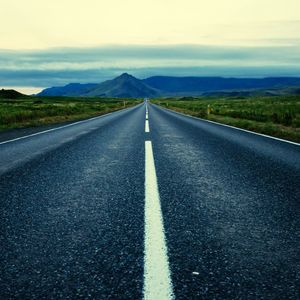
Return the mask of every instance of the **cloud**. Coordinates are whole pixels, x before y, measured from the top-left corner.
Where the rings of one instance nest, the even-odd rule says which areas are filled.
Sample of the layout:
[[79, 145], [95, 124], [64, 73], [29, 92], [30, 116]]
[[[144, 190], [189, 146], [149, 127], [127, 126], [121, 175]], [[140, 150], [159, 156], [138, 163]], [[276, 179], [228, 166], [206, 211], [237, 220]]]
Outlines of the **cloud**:
[[157, 75], [182, 76], [235, 76], [239, 77], [252, 76], [300, 76], [300, 45], [295, 42], [293, 46], [270, 47], [232, 47], [189, 45], [182, 45], [148, 46], [144, 45], [130, 46], [122, 46], [118, 45], [93, 48], [56, 48], [44, 50], [24, 51], [16, 51], [0, 50], [0, 86], [29, 86], [44, 87], [56, 85], [61, 85], [71, 82], [100, 82], [118, 75], [125, 71], [142, 78]]

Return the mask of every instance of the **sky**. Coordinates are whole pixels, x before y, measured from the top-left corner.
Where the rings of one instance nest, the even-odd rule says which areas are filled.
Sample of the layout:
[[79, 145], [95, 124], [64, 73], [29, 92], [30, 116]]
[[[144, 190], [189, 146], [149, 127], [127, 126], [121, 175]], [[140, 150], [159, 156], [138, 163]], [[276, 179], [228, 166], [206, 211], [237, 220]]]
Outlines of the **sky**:
[[233, 76], [238, 77], [287, 76], [300, 76], [300, 0], [294, 0], [183, 0], [50, 0], [0, 0], [0, 87], [17, 87], [32, 90], [55, 85], [62, 85], [71, 82], [100, 82], [126, 72], [142, 78], [155, 75], [186, 76]]

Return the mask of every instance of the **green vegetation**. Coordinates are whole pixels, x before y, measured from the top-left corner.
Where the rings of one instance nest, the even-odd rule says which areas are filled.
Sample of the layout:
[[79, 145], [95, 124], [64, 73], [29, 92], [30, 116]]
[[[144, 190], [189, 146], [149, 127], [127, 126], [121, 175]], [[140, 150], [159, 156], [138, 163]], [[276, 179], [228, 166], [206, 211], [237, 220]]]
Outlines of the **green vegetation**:
[[4, 130], [12, 128], [30, 127], [76, 120], [97, 116], [135, 105], [141, 102], [141, 100], [127, 99], [99, 98], [53, 97], [25, 97], [14, 99], [0, 98], [0, 130]]
[[291, 95], [289, 96], [263, 97], [242, 97], [230, 98], [200, 97], [196, 98], [192, 97], [156, 99], [151, 102], [173, 110], [194, 116], [226, 124], [265, 134], [293, 141], [300, 142], [300, 95]]

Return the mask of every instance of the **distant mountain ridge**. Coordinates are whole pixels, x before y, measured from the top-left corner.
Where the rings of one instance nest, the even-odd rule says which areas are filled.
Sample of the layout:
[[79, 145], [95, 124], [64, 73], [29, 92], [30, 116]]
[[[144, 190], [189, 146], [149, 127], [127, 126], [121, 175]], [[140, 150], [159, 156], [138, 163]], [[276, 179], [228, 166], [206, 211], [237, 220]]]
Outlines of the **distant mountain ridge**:
[[276, 89], [291, 87], [300, 87], [300, 77], [279, 77], [257, 78], [235, 78], [213, 77], [182, 77], [160, 76], [155, 76], [140, 80], [129, 74], [125, 73], [115, 78], [98, 84], [92, 83], [86, 84], [72, 83], [62, 87], [54, 87], [43, 90], [38, 96], [72, 96], [101, 97], [133, 98], [167, 96], [194, 96], [214, 94], [218, 92], [225, 93], [234, 93], [237, 91], [243, 91], [249, 93], [255, 89], [274, 89], [276, 94]]
[[300, 78], [296, 77], [278, 77], [256, 78], [235, 78], [213, 77], [180, 77], [158, 76], [154, 76], [144, 80], [147, 84], [157, 89], [162, 90], [167, 93], [181, 93], [188, 92], [186, 93], [200, 92], [230, 90], [260, 89], [265, 88], [283, 87], [292, 86], [300, 86]]
[[90, 83], [90, 84], [71, 83], [67, 85], [62, 87], [53, 87], [45, 89], [37, 95], [40, 96], [77, 96], [82, 95], [88, 92], [93, 88], [97, 86], [97, 84]]

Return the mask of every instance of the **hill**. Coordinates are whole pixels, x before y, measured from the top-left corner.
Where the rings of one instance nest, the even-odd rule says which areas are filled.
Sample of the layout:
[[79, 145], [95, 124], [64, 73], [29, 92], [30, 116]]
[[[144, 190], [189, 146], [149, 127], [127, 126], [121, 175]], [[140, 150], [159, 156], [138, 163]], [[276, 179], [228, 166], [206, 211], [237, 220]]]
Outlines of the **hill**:
[[102, 97], [131, 98], [152, 97], [161, 94], [159, 91], [149, 86], [141, 80], [136, 78], [131, 75], [125, 73], [114, 79], [105, 81], [101, 83], [97, 84], [89, 83], [91, 84], [86, 84], [72, 83], [62, 87], [54, 87], [48, 88], [36, 95], [38, 96], [71, 96]]
[[93, 88], [97, 86], [97, 84], [90, 83], [86, 84], [75, 83], [71, 83], [67, 85], [62, 87], [53, 87], [45, 89], [37, 95], [40, 96], [76, 96], [83, 95], [89, 91]]
[[98, 96], [113, 97], [128, 98], [151, 97], [159, 95], [159, 91], [149, 86], [141, 80], [138, 79], [131, 75], [125, 73], [120, 76], [112, 80], [104, 81], [106, 82], [101, 83], [94, 88], [89, 91], [91, 92], [86, 93], [85, 96]]
[[28, 97], [28, 96], [11, 89], [8, 90], [2, 89], [0, 91], [0, 99], [16, 99], [21, 98]]
[[200, 95], [204, 93], [210, 92], [232, 90], [264, 89], [271, 88], [280, 88], [294, 86], [300, 86], [300, 78], [296, 77], [250, 78], [234, 78], [212, 77], [180, 77], [158, 76], [154, 76], [144, 80], [145, 83], [154, 88], [164, 91], [165, 94], [170, 95], [174, 94], [191, 95]]
[[230, 90], [203, 92], [201, 96], [205, 96], [224, 97], [243, 97], [264, 96], [274, 96], [295, 95], [300, 95], [300, 87], [298, 86], [292, 87], [294, 86], [289, 86], [291, 87], [270, 88], [266, 89], [259, 89], [237, 90]]

